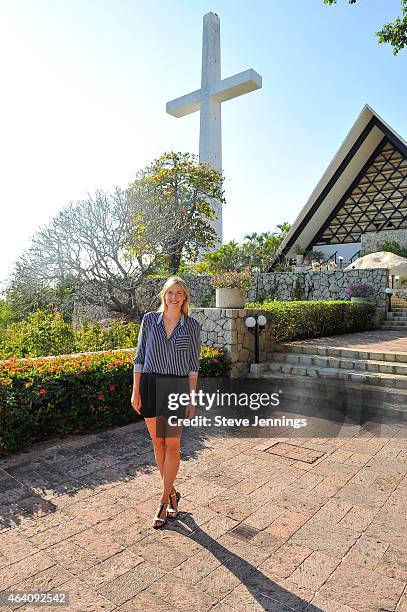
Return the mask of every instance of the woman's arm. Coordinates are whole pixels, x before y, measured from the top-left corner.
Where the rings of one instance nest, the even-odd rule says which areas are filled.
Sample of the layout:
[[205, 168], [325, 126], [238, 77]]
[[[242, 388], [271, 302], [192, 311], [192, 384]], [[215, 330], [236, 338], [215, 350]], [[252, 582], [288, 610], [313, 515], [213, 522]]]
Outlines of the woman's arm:
[[144, 315], [141, 324], [138, 337], [138, 341], [136, 353], [134, 360], [133, 371], [133, 388], [131, 400], [131, 404], [136, 412], [140, 413], [141, 403], [140, 388], [140, 384], [144, 362], [147, 336], [146, 319], [146, 315]]
[[142, 372], [144, 363], [147, 337], [147, 313], [143, 317], [140, 327], [138, 337], [138, 342], [135, 356], [134, 361], [133, 372]]

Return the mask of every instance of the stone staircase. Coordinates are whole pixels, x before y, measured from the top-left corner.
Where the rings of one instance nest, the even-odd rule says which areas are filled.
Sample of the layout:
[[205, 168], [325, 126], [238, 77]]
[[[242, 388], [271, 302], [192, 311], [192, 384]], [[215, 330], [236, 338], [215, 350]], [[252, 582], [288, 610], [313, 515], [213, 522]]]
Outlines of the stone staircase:
[[274, 388], [281, 387], [282, 397], [296, 402], [322, 408], [329, 406], [336, 409], [349, 410], [363, 410], [368, 409], [376, 413], [387, 414], [398, 417], [403, 413], [402, 419], [407, 419], [407, 353], [398, 354], [394, 353], [389, 354], [315, 345], [298, 343], [278, 345], [269, 362], [251, 365], [250, 378], [269, 379]]
[[391, 331], [404, 331], [407, 337], [407, 300], [396, 297], [392, 298], [391, 306], [392, 310], [386, 313], [386, 317], [379, 328]]

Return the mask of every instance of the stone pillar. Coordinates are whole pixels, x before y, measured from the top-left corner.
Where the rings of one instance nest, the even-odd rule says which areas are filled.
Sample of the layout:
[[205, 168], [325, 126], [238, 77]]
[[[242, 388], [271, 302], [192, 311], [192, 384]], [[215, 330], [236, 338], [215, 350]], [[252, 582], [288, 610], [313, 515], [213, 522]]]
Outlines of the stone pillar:
[[[246, 317], [256, 314], [267, 314], [264, 310], [251, 308], [237, 309], [195, 308], [191, 315], [198, 320], [201, 326], [201, 338], [202, 344], [224, 349], [227, 354], [230, 364], [230, 378], [246, 377], [250, 369], [250, 365], [254, 360], [254, 336], [246, 327], [244, 322]], [[260, 359], [265, 361], [271, 352], [271, 338], [266, 329], [260, 336], [259, 346], [260, 350]]]

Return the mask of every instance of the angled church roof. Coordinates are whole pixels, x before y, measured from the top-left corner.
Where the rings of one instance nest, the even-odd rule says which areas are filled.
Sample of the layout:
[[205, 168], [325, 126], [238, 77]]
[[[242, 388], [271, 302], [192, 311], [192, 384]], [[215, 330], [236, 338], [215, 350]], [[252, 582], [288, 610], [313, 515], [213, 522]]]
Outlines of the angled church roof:
[[278, 255], [294, 256], [294, 247], [297, 243], [308, 249], [324, 245], [351, 243], [359, 242], [362, 233], [392, 229], [407, 228], [407, 144], [369, 105], [365, 105], [354, 124], [294, 223], [292, 228], [280, 246]]

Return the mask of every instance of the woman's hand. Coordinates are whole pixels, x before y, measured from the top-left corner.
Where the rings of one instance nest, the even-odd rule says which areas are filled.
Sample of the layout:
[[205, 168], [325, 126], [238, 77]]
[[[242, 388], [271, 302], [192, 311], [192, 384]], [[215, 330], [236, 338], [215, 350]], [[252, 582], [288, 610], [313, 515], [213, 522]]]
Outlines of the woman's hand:
[[185, 418], [189, 419], [193, 418], [193, 417], [195, 414], [196, 407], [191, 403], [186, 406]]
[[141, 396], [139, 390], [137, 393], [133, 388], [133, 392], [131, 398], [131, 404], [134, 410], [139, 414], [140, 414], [141, 406]]

